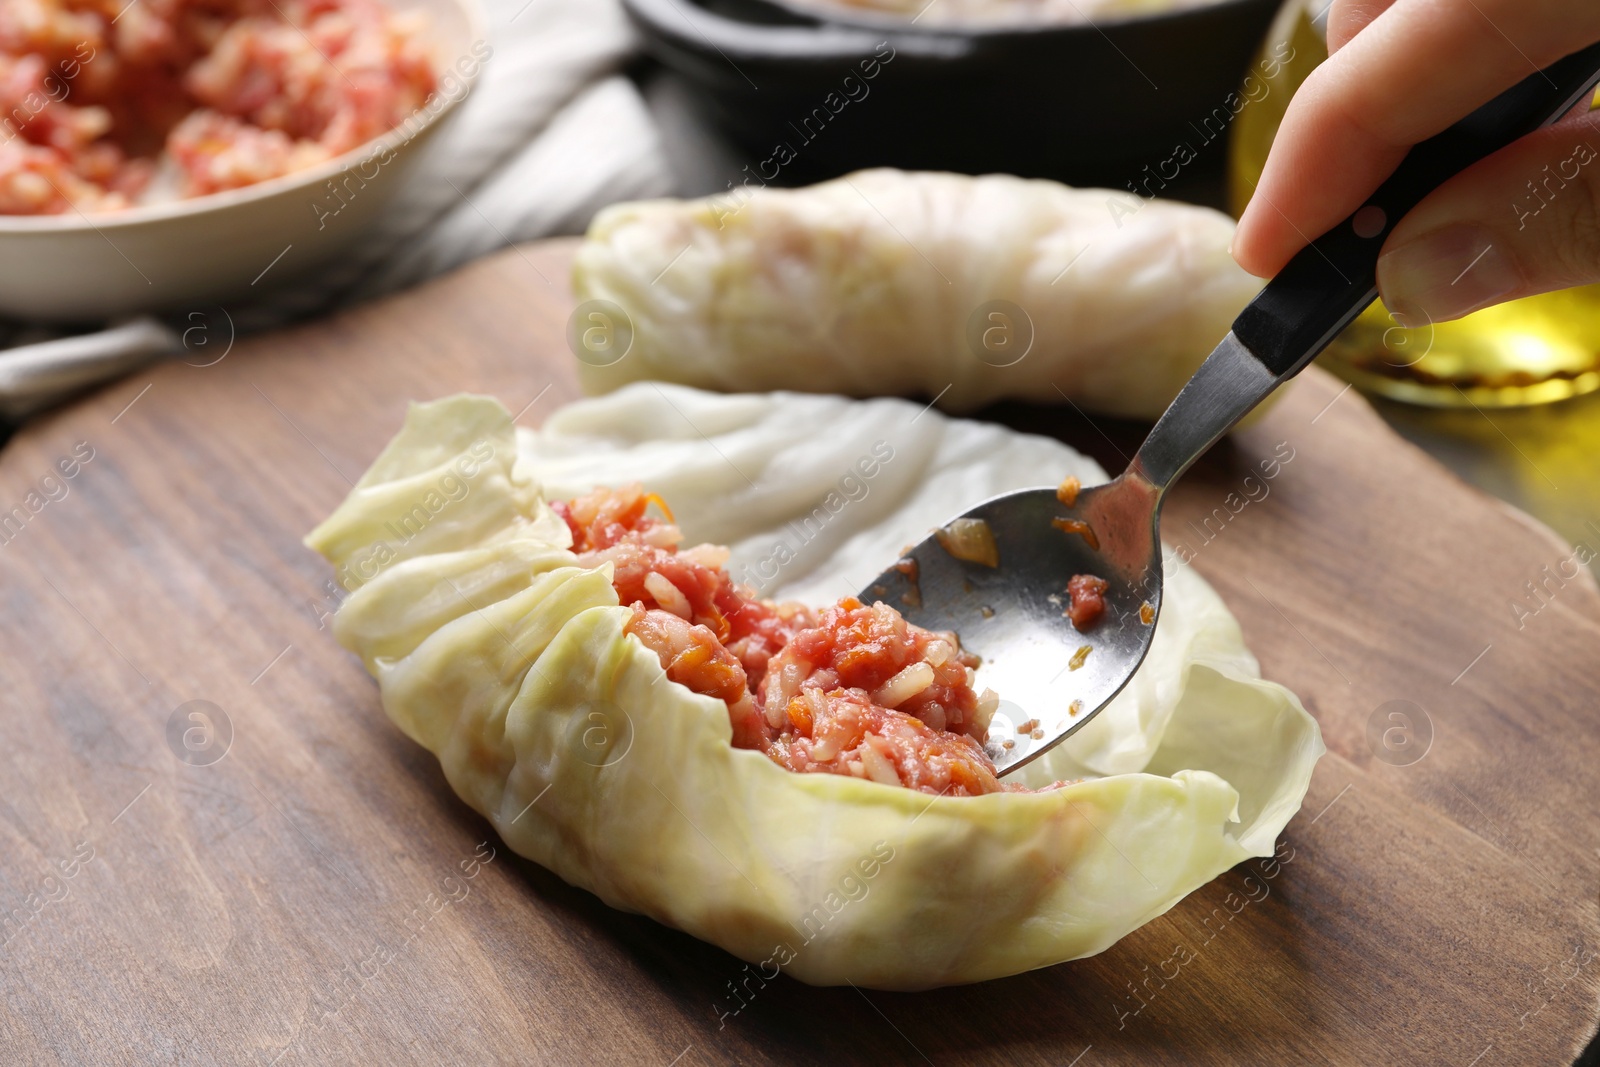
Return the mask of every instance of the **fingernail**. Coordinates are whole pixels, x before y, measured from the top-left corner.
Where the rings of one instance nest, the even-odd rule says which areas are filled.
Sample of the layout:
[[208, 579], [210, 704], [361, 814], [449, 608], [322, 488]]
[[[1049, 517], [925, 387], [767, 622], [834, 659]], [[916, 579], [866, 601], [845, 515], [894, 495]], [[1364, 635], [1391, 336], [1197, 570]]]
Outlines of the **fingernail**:
[[1525, 284], [1518, 267], [1489, 231], [1473, 225], [1455, 225], [1430, 233], [1385, 252], [1377, 263], [1377, 280], [1385, 303], [1394, 317], [1417, 325], [1452, 320], [1514, 297]]

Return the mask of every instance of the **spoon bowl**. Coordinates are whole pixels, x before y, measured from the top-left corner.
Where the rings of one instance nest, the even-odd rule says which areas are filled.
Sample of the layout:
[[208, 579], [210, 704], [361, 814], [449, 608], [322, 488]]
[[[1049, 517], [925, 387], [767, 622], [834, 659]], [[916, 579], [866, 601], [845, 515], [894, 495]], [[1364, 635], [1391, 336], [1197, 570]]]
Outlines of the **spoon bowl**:
[[[993, 538], [999, 565], [960, 558], [948, 551], [935, 531], [861, 592], [863, 602], [883, 601], [896, 607], [910, 622], [930, 630], [956, 632], [963, 649], [980, 657], [976, 686], [995, 689], [1006, 696], [993, 717], [984, 748], [1001, 774], [1017, 769], [1079, 730], [1124, 687], [1148, 652], [1161, 602], [1161, 561], [1155, 523], [1157, 490], [1141, 476], [1132, 472], [1108, 484], [1081, 489], [1072, 507], [1062, 504], [1055, 487], [1020, 490], [987, 500], [956, 519], [982, 522]], [[1085, 574], [1105, 579], [1104, 613], [1080, 632], [1068, 618], [1070, 579]], [[1057, 519], [1076, 519], [1088, 525], [1090, 536], [1058, 528]]]

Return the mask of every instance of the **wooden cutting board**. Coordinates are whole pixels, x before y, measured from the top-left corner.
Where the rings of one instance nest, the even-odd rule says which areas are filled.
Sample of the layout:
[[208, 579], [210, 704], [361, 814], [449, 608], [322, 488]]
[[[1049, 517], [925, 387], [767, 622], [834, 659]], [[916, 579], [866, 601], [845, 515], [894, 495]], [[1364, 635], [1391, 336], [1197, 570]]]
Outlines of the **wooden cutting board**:
[[[237, 343], [215, 366], [164, 365], [37, 422], [0, 453], [0, 513], [17, 506], [0, 545], [0, 756], [1, 1062], [715, 1064], [1442, 1064], [1570, 1064], [1596, 1029], [1600, 974], [1599, 593], [1566, 544], [1460, 482], [1392, 434], [1356, 394], [1312, 370], [1260, 424], [1213, 451], [1174, 494], [1166, 528], [1235, 611], [1268, 676], [1294, 688], [1321, 722], [1330, 749], [1274, 863], [1244, 863], [1098, 957], [976, 986], [910, 995], [809, 988], [782, 977], [737, 1006], [728, 990], [743, 966], [717, 949], [601, 903], [509, 853], [447, 787], [435, 762], [383, 718], [374, 684], [324, 628], [330, 571], [299, 539], [336, 504], [400, 423], [406, 402], [463, 389], [497, 394], [530, 425], [578, 394], [564, 339], [570, 242], [514, 248], [426, 287], [330, 320]], [[1137, 431], [1063, 410], [1008, 407], [997, 415], [1030, 428], [1052, 427], [1114, 467]], [[194, 320], [196, 363], [225, 349], [227, 324], [216, 313]], [[1260, 462], [1289, 454], [1273, 479], [1261, 479]]]

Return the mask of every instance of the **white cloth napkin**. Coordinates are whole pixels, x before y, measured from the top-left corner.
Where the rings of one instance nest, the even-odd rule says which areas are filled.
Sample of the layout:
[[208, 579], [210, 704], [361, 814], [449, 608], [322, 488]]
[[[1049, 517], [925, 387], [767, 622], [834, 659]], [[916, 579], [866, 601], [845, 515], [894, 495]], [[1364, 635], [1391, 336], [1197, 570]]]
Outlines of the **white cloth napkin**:
[[[228, 308], [238, 331], [255, 331], [404, 288], [508, 244], [583, 229], [596, 210], [618, 200], [663, 195], [673, 190], [672, 172], [655, 125], [635, 86], [617, 71], [635, 53], [635, 38], [616, 0], [484, 0], [493, 52], [470, 96], [432, 143], [379, 222], [351, 253], [288, 288], [249, 306]], [[182, 350], [180, 330], [147, 316], [90, 333], [63, 336], [22, 324], [0, 325], [0, 414], [16, 419], [94, 383]]]

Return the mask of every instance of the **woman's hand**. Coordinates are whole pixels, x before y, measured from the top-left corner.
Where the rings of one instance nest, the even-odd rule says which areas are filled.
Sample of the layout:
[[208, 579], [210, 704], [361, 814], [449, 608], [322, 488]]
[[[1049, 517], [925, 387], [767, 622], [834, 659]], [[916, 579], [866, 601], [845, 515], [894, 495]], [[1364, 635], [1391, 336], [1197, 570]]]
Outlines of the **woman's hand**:
[[[1254, 196], [1239, 225], [1233, 252], [1242, 266], [1261, 277], [1272, 276], [1302, 247], [1352, 214], [1391, 173], [1413, 145], [1440, 132], [1530, 74], [1600, 39], [1600, 3], [1595, 0], [1335, 0], [1327, 23], [1332, 57], [1310, 76], [1292, 100]], [[1600, 281], [1600, 111], [1590, 118], [1587, 101], [1559, 124], [1521, 139], [1443, 185], [1395, 227], [1378, 262], [1378, 282], [1384, 300], [1399, 322], [1410, 325], [1448, 320], [1505, 300]]]

